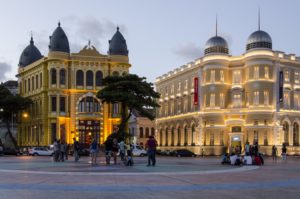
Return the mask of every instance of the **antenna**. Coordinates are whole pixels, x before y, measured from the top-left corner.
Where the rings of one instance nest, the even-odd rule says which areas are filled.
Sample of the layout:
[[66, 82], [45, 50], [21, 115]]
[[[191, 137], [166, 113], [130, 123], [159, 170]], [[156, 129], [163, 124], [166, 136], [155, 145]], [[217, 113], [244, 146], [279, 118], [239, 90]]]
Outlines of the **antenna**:
[[216, 13], [216, 36], [218, 36], [218, 15]]
[[258, 13], [258, 30], [260, 30], [260, 8], [259, 6]]

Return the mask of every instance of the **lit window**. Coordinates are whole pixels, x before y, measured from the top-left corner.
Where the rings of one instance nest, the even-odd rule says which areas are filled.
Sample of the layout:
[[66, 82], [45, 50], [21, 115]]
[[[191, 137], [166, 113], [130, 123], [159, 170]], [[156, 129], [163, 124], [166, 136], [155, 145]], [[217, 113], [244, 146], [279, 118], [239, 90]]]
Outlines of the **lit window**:
[[210, 82], [213, 83], [215, 82], [215, 70], [211, 70], [211, 73]]
[[241, 84], [241, 73], [238, 69], [237, 71], [233, 71], [233, 84]]
[[254, 79], [258, 79], [259, 77], [259, 66], [255, 66], [254, 69]]
[[265, 74], [264, 74], [266, 79], [269, 79], [269, 67], [265, 66], [267, 67], [264, 67]]
[[233, 98], [234, 96], [233, 104], [235, 108], [240, 108], [241, 106], [241, 95], [239, 94], [234, 94]]
[[215, 107], [215, 94], [211, 94], [210, 97], [210, 107]]
[[224, 95], [222, 92], [220, 95], [220, 107], [223, 108], [224, 108], [225, 103], [224, 99]]
[[295, 79], [294, 80], [295, 84], [299, 84], [300, 83], [299, 78], [299, 72], [295, 72]]
[[300, 97], [299, 99], [299, 94], [294, 94], [294, 108], [298, 110], [299, 110], [300, 106], [300, 100], [299, 102]]
[[222, 70], [220, 70], [220, 81], [223, 82], [224, 82], [224, 71]]
[[288, 70], [287, 69], [284, 73], [284, 78], [285, 82], [290, 82], [290, 74]]
[[268, 91], [264, 91], [264, 105], [268, 106], [269, 104], [269, 92]]
[[254, 99], [253, 102], [254, 100], [253, 104], [255, 105], [259, 105], [259, 91], [255, 91], [254, 94]]

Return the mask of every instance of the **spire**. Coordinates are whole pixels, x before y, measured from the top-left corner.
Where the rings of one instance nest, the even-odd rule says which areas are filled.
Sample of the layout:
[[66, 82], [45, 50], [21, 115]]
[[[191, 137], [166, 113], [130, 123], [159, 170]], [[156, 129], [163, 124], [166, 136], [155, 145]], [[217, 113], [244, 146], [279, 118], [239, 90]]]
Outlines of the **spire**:
[[258, 13], [258, 30], [260, 30], [260, 8], [259, 6]]
[[117, 26], [117, 31], [119, 31], [119, 26]]
[[61, 25], [60, 20], [58, 23], [59, 28]]
[[218, 36], [218, 16], [216, 14], [216, 28], [215, 26], [216, 30], [216, 36]]
[[31, 30], [31, 37], [30, 44], [34, 44], [33, 38], [33, 34]]

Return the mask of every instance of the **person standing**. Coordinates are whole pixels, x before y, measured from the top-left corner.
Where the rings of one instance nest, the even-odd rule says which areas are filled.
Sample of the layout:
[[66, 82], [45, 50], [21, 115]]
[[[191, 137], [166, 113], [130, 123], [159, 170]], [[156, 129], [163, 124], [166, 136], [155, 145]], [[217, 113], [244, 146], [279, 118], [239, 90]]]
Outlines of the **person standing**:
[[123, 138], [119, 144], [120, 153], [121, 161], [124, 161], [125, 155], [125, 144]]
[[282, 160], [286, 161], [284, 160], [286, 160], [286, 156], [287, 150], [286, 145], [287, 144], [283, 143], [282, 148]]
[[74, 144], [73, 143], [74, 159], [76, 163], [79, 159], [79, 153], [78, 155], [79, 149], [79, 144], [77, 140], [75, 139], [77, 138], [73, 138]]
[[57, 140], [55, 137], [53, 144], [54, 153], [53, 154], [53, 159], [56, 163], [58, 161], [59, 151], [59, 145]]
[[97, 142], [94, 138], [90, 146], [91, 158], [91, 164], [92, 166], [97, 164], [96, 161], [98, 148], [97, 146]]
[[250, 153], [250, 146], [248, 141], [247, 140], [245, 147], [245, 155], [249, 155]]
[[69, 146], [65, 141], [65, 160], [68, 160], [69, 150]]
[[59, 161], [65, 162], [64, 161], [64, 159], [66, 151], [65, 147], [65, 143], [63, 140], [60, 145], [60, 154]]
[[277, 162], [277, 152], [278, 154], [277, 148], [274, 144], [272, 148], [272, 153], [273, 163], [274, 161]]
[[156, 162], [156, 156], [155, 158], [156, 152], [157, 142], [153, 136], [149, 136], [149, 140], [148, 138], [146, 145], [148, 156], [148, 162], [147, 166], [150, 166], [152, 162], [152, 166], [155, 166]]
[[112, 150], [114, 162], [114, 164], [117, 164], [117, 154], [119, 150], [119, 147], [118, 142], [116, 138], [114, 138], [113, 141]]
[[105, 148], [106, 164], [109, 165], [110, 163], [111, 155], [112, 151], [113, 141], [111, 137], [108, 137], [106, 141], [105, 142]]

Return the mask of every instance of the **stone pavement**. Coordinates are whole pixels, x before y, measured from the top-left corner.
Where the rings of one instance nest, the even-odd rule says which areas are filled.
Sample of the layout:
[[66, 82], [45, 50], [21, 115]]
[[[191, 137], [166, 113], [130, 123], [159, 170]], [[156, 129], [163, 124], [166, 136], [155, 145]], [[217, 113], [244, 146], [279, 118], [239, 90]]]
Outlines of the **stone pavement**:
[[31, 157], [27, 156], [15, 157], [0, 157], [0, 199], [8, 199], [22, 198], [26, 199], [43, 198], [59, 199], [78, 198], [175, 198], [281, 198], [300, 198], [300, 158], [296, 157], [289, 157], [287, 162], [278, 161], [277, 163], [273, 163], [271, 159], [266, 159], [266, 163], [263, 167], [250, 166], [238, 167], [226, 165], [220, 165], [220, 158], [189, 158], [159, 157], [157, 167], [146, 167], [146, 158], [135, 158], [135, 165], [132, 167], [126, 167], [120, 164], [116, 165], [105, 165], [103, 157], [100, 160], [100, 165], [94, 167], [90, 166], [88, 157], [82, 159], [77, 163], [71, 161], [54, 163], [49, 157]]

